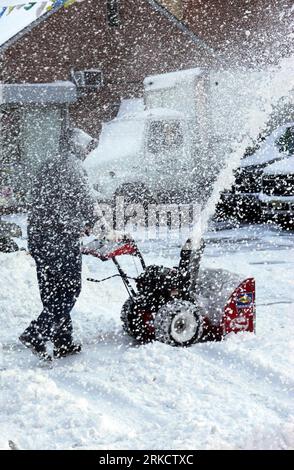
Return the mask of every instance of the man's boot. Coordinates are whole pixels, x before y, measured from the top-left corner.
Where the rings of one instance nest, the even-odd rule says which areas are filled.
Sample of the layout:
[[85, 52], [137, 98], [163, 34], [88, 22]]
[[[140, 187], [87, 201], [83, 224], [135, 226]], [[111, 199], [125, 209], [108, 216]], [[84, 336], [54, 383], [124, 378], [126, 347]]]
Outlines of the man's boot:
[[52, 360], [51, 356], [47, 353], [45, 340], [38, 326], [36, 321], [32, 321], [28, 328], [20, 335], [19, 339], [22, 344], [31, 350], [33, 354], [37, 355], [40, 359], [50, 361]]
[[76, 354], [81, 352], [82, 347], [81, 344], [73, 342], [71, 334], [63, 334], [56, 336], [53, 340], [54, 347], [53, 354], [54, 358], [62, 358], [67, 356]]

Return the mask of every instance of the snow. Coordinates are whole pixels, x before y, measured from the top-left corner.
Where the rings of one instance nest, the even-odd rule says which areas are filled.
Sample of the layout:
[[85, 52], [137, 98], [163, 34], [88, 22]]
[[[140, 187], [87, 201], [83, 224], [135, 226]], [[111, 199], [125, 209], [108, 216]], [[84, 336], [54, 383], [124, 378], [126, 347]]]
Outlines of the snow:
[[273, 175], [278, 174], [280, 175], [285, 174], [283, 175], [290, 174], [294, 174], [294, 156], [290, 156], [290, 157], [284, 159], [280, 161], [274, 163], [266, 167], [264, 174], [269, 175]]
[[[72, 312], [75, 336], [84, 343], [83, 354], [44, 365], [18, 342], [18, 336], [41, 309], [34, 262], [25, 250], [9, 254], [0, 253], [0, 281], [2, 288], [0, 300], [0, 367], [1, 381], [0, 448], [7, 449], [11, 440], [18, 449], [288, 449], [294, 448], [294, 426], [293, 379], [294, 365], [293, 316], [294, 294], [293, 287], [294, 235], [266, 225], [207, 231], [208, 222], [223, 189], [228, 186], [246, 148], [265, 126], [273, 108], [281, 98], [287, 100], [294, 85], [294, 63], [292, 56], [263, 74], [252, 72], [250, 81], [242, 71], [217, 71], [211, 77], [208, 104], [213, 116], [212, 124], [204, 123], [203, 128], [221, 138], [218, 151], [211, 149], [212, 154], [230, 155], [220, 172], [210, 197], [192, 234], [194, 246], [198, 245], [205, 231], [206, 243], [202, 267], [235, 271], [238, 277], [255, 276], [257, 284], [257, 334], [230, 335], [224, 342], [196, 344], [186, 350], [159, 343], [138, 346], [121, 331], [120, 310], [127, 296], [120, 278], [115, 278], [101, 284], [88, 283], [87, 278], [102, 278], [114, 274], [113, 264], [88, 257], [83, 258], [83, 290]], [[85, 163], [86, 168], [94, 173], [101, 162], [111, 180], [115, 176], [111, 170], [112, 161], [119, 162], [116, 180], [123, 179], [124, 173], [133, 178], [136, 168], [127, 165], [127, 158], [141, 152], [146, 120], [156, 118], [184, 118], [178, 109], [195, 118], [196, 108], [191, 105], [197, 79], [202, 73], [200, 68], [147, 77], [144, 83], [147, 98], [144, 102], [156, 108], [145, 112], [143, 100], [123, 100], [117, 119], [103, 125], [99, 145]], [[138, 242], [148, 264], [163, 264], [171, 267], [178, 263], [179, 251], [185, 239], [170, 232], [166, 238], [150, 240], [141, 239], [138, 232]], [[17, 9], [0, 17], [0, 45], [37, 19], [38, 4], [29, 10]], [[138, 272], [132, 258], [126, 256], [122, 261], [133, 276]], [[273, 140], [268, 148], [246, 161], [268, 158], [273, 146]], [[17, 243], [25, 248], [26, 219], [19, 215], [11, 219], [20, 221], [25, 236]], [[187, 188], [185, 179], [179, 170], [174, 178]], [[176, 111], [159, 108], [167, 103]], [[198, 113], [206, 107], [200, 98]], [[284, 171], [290, 163], [282, 161]], [[216, 298], [221, 288], [216, 285]], [[223, 147], [230, 148], [230, 152], [223, 152]]]
[[[239, 101], [235, 96], [233, 92], [234, 87], [236, 90], [236, 83], [231, 89], [231, 97], [234, 96], [234, 99], [230, 98], [229, 105], [225, 106], [221, 121], [224, 125], [222, 132], [222, 138], [227, 148], [224, 155], [228, 155], [223, 166], [220, 170], [208, 200], [205, 205], [198, 223], [195, 224], [192, 239], [194, 247], [198, 249], [201, 239], [202, 233], [205, 232], [209, 220], [213, 215], [221, 193], [225, 190], [231, 187], [234, 182], [234, 172], [241, 164], [242, 157], [250, 144], [256, 139], [259, 134], [266, 126], [275, 106], [283, 101], [284, 106], [290, 104], [292, 101], [294, 86], [294, 56], [281, 59], [277, 66], [270, 68], [267, 72], [256, 75], [256, 83], [254, 83], [254, 73], [250, 76], [254, 86], [251, 91], [247, 83], [244, 90], [242, 86], [239, 98], [243, 95], [246, 103], [242, 103], [238, 112], [243, 122], [239, 130], [239, 137], [233, 138], [234, 134], [228, 125], [226, 129], [225, 123], [230, 123], [225, 114], [235, 117], [234, 112]], [[248, 91], [248, 97], [245, 91], [246, 87]], [[229, 151], [229, 142], [232, 148]], [[231, 126], [236, 128], [236, 123]]]
[[123, 162], [126, 157], [130, 155], [136, 155], [140, 152], [143, 139], [144, 121], [115, 119], [115, 120], [103, 124], [98, 147], [89, 156], [85, 162], [85, 166], [90, 175], [91, 171], [97, 167], [97, 171], [99, 171], [99, 167], [101, 163], [119, 159]]
[[[40, 2], [35, 5], [29, 10], [24, 10], [24, 8], [14, 9], [10, 14], [4, 13], [0, 18], [0, 46], [10, 39], [29, 25], [34, 21], [42, 14], [46, 13], [48, 7], [53, 3], [49, 1], [43, 3], [42, 11], [39, 11], [40, 6]], [[0, 2], [0, 12], [3, 6], [7, 6], [7, 1], [2, 1], [4, 2]], [[19, 0], [14, 3], [18, 5], [20, 4]]]
[[272, 133], [271, 133], [261, 145], [259, 149], [252, 155], [245, 158], [241, 161], [241, 167], [247, 167], [253, 165], [260, 165], [271, 161], [277, 159], [285, 158], [288, 155], [280, 152], [278, 146], [274, 143], [281, 137], [288, 127], [294, 126], [294, 122], [290, 122], [285, 125], [280, 126]]
[[67, 104], [74, 102], [77, 98], [77, 90], [74, 84], [69, 81], [57, 81], [50, 83], [34, 83], [14, 84], [16, 83], [8, 84], [0, 84], [0, 105], [6, 103], [10, 104], [14, 103], [33, 104], [31, 103], [45, 104], [49, 103], [56, 104], [66, 103]]
[[258, 195], [259, 200], [263, 202], [270, 202], [274, 201], [276, 202], [280, 201], [281, 202], [285, 202], [294, 203], [294, 196], [277, 196], [275, 195], [269, 196], [261, 192]]
[[129, 120], [136, 121], [143, 121], [157, 119], [161, 120], [166, 119], [184, 119], [184, 113], [176, 110], [165, 108], [159, 107], [155, 107], [157, 108], [146, 109], [142, 111], [132, 112], [123, 115], [123, 119], [116, 118], [110, 122], [131, 121]]
[[73, 135], [72, 137], [74, 144], [79, 146], [85, 149], [92, 143], [94, 139], [91, 136], [81, 129], [77, 128], [73, 128], [72, 131]]
[[123, 99], [121, 102], [119, 110], [117, 116], [117, 118], [123, 118], [127, 116], [128, 115], [143, 111], [144, 111], [144, 100], [141, 98], [133, 98], [131, 99]]
[[90, 178], [95, 178], [94, 174], [101, 174], [105, 169], [101, 164], [106, 163], [111, 165], [111, 161], [119, 160], [123, 166], [127, 158], [132, 157], [134, 167], [140, 154], [143, 150], [144, 135], [145, 127], [145, 122], [156, 119], [160, 120], [167, 119], [183, 119], [183, 114], [179, 112], [163, 108], [158, 108], [142, 111], [136, 111], [141, 104], [136, 102], [133, 106], [132, 102], [126, 105], [122, 102], [122, 111], [119, 112], [118, 117], [106, 123], [103, 123], [98, 146], [89, 156], [86, 160], [84, 164]]
[[[17, 343], [17, 337], [41, 309], [33, 260], [24, 252], [0, 255], [0, 278], [2, 289], [0, 302], [1, 342], [3, 347], [0, 447], [6, 449], [10, 439], [21, 449], [283, 449], [291, 449], [294, 445], [294, 431], [293, 376], [294, 368], [293, 315], [294, 298], [293, 291], [294, 236], [264, 225], [208, 233], [203, 264], [207, 267], [230, 269], [245, 276], [254, 275], [257, 282], [257, 334], [242, 334], [230, 336], [225, 342], [196, 344], [187, 349], [174, 348], [160, 343], [137, 346], [122, 332], [119, 316], [120, 309], [127, 296], [120, 279], [115, 278], [102, 284], [92, 284], [86, 281], [87, 276], [98, 278], [114, 273], [112, 263], [85, 257], [83, 269], [83, 291], [72, 313], [76, 336], [85, 343], [82, 355], [53, 362], [53, 367], [42, 366], [32, 354]], [[147, 262], [172, 266], [179, 261], [180, 239], [139, 241]], [[131, 272], [134, 268], [131, 259], [126, 256], [125, 261]]]
[[182, 82], [189, 82], [194, 81], [195, 77], [201, 76], [203, 74], [203, 70], [199, 68], [195, 68], [193, 69], [189, 69], [183, 70], [167, 73], [149, 76], [145, 78], [144, 83], [144, 88], [146, 92], [158, 90], [163, 89], [172, 88], [178, 85], [181, 85]]

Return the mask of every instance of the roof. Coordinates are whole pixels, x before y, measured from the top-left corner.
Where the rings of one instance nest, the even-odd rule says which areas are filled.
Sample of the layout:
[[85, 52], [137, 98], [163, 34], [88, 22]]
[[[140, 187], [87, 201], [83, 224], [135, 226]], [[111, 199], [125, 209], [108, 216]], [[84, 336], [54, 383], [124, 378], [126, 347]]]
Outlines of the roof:
[[71, 82], [53, 82], [55, 83], [31, 84], [0, 84], [0, 105], [19, 103], [24, 104], [49, 104], [47, 103], [54, 104], [71, 103], [76, 101], [76, 86]]
[[111, 122], [128, 121], [142, 121], [158, 119], [160, 120], [165, 119], [167, 120], [182, 119], [185, 117], [184, 113], [176, 110], [159, 107], [156, 108], [148, 109], [141, 111], [136, 112], [123, 115], [112, 120]]
[[197, 45], [204, 49], [211, 54], [216, 58], [219, 58], [219, 54], [217, 55], [213, 48], [207, 45], [205, 41], [200, 38], [195, 34], [183, 23], [177, 18], [165, 7], [160, 4], [155, 0], [144, 0], [152, 6], [152, 8], [167, 18], [179, 29], [186, 35], [187, 35], [192, 42]]
[[[34, 3], [21, 4], [21, 0], [0, 0], [0, 51], [4, 51], [39, 24], [44, 21], [50, 16], [63, 7], [64, 3], [68, 5], [77, 1], [80, 2], [84, 0], [34, 0]], [[170, 21], [196, 45], [204, 49], [217, 59], [218, 57], [213, 49], [207, 45], [205, 41], [200, 38], [196, 35], [186, 26], [164, 7], [154, 0], [145, 0], [152, 8]], [[17, 5], [9, 14], [9, 8], [1, 15], [2, 10], [8, 5]]]
[[183, 81], [188, 82], [194, 82], [195, 77], [201, 76], [203, 73], [203, 69], [199, 68], [190, 69], [182, 70], [174, 72], [170, 72], [163, 74], [151, 75], [145, 78], [144, 85], [145, 91], [151, 91], [163, 89], [170, 88], [183, 83]]

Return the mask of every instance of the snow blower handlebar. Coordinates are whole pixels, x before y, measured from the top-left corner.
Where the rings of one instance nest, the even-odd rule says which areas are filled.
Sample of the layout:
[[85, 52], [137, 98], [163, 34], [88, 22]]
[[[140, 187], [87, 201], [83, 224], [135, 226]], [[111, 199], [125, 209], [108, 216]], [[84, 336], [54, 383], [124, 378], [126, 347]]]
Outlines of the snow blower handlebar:
[[138, 257], [141, 263], [143, 269], [145, 269], [146, 265], [142, 255], [139, 250], [136, 244], [132, 239], [128, 238], [124, 238], [116, 241], [102, 240], [95, 240], [86, 245], [81, 248], [82, 254], [91, 255], [103, 261], [110, 260], [122, 255], [129, 255]]
[[[120, 239], [115, 241], [106, 239], [102, 240], [95, 240], [82, 247], [82, 254], [91, 255], [103, 261], [112, 260], [117, 268], [119, 274], [114, 275], [100, 280], [90, 278], [86, 279], [91, 282], [102, 282], [111, 278], [119, 276], [121, 277], [128, 292], [131, 297], [134, 297], [136, 294], [129, 281], [130, 279], [137, 280], [126, 275], [116, 258], [123, 255], [136, 256], [140, 261], [143, 271], [146, 269], [146, 264], [140, 251], [134, 240], [127, 236], [124, 236]], [[199, 272], [199, 268], [202, 254], [204, 250], [204, 241], [202, 240], [198, 250], [193, 250], [191, 241], [189, 238], [182, 248], [180, 255], [179, 272], [185, 285], [183, 287], [187, 293], [187, 297], [192, 297], [195, 295]]]
[[91, 255], [103, 261], [112, 260], [116, 267], [119, 273], [99, 280], [88, 278], [87, 281], [99, 283], [114, 277], [121, 277], [122, 280], [130, 297], [134, 298], [137, 295], [129, 280], [137, 280], [127, 275], [122, 268], [117, 259], [118, 256], [127, 255], [136, 256], [140, 261], [143, 271], [147, 268], [143, 257], [134, 240], [124, 237], [120, 240], [115, 241], [103, 240], [94, 240], [87, 245], [82, 247], [82, 254], [87, 255]]

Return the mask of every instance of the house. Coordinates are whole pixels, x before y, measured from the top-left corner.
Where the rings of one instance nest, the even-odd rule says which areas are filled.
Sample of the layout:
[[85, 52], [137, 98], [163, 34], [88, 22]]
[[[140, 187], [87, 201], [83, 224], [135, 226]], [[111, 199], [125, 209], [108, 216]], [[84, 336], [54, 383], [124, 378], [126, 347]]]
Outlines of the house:
[[65, 7], [57, 6], [43, 15], [3, 44], [0, 49], [1, 58], [0, 79], [6, 82], [48, 82], [71, 79], [77, 84], [79, 91], [79, 99], [71, 108], [71, 116], [75, 125], [95, 135], [99, 134], [101, 122], [112, 119], [116, 114], [122, 98], [131, 98], [141, 96], [144, 76], [197, 66], [214, 66], [218, 60], [212, 48], [193, 33], [174, 15], [154, 0], [85, 0]]
[[[79, 86], [79, 100], [71, 109], [71, 115], [75, 125], [95, 135], [99, 134], [101, 122], [109, 120], [116, 115], [121, 99], [141, 96], [144, 76], [197, 66], [213, 67], [218, 66], [254, 66], [278, 60], [280, 56], [289, 54], [293, 48], [293, 32], [291, 28], [292, 0], [99, 0], [66, 0], [67, 7], [63, 6], [65, 0], [46, 0], [44, 12], [39, 18], [27, 25], [0, 46], [0, 80], [7, 82], [48, 82], [71, 79]], [[40, 6], [31, 2], [23, 16], [30, 14]], [[53, 9], [46, 11], [46, 4], [54, 2]]]

